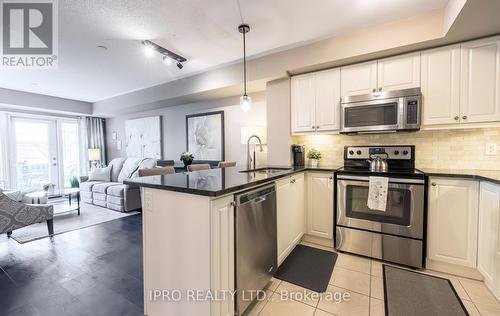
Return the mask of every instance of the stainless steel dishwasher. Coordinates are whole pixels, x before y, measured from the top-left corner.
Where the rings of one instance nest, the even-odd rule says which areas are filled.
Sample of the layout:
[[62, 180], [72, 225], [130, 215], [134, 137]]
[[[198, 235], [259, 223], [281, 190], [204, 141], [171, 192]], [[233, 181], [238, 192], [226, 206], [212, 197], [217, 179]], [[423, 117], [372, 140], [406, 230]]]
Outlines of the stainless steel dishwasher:
[[256, 297], [256, 291], [263, 289], [270, 280], [277, 268], [277, 232], [276, 193], [274, 184], [247, 191], [236, 196], [236, 208], [235, 225], [236, 247], [235, 251], [236, 255], [236, 309], [237, 315], [241, 315]]

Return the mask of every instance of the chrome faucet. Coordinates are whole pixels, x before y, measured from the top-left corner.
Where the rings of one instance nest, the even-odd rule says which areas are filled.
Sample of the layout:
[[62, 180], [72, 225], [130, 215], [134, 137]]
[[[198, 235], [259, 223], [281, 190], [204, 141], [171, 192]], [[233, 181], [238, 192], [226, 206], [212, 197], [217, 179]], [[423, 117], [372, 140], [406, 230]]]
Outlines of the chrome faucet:
[[[260, 152], [263, 152], [263, 148], [261, 140], [257, 135], [252, 135], [248, 138], [247, 143], [247, 169], [249, 170], [251, 169], [256, 169], [256, 156], [255, 147], [254, 145], [253, 152], [253, 159], [252, 156], [250, 154], [250, 142], [252, 138], [256, 138], [258, 140], [260, 147]], [[253, 168], [252, 167], [252, 161], [253, 163]]]

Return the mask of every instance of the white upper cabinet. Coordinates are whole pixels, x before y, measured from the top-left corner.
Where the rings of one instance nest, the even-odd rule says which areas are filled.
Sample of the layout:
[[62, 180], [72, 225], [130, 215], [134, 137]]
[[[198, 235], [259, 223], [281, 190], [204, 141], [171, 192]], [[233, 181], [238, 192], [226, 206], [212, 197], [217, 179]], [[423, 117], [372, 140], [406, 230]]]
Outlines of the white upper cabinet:
[[315, 84], [316, 82], [316, 96], [315, 119], [317, 131], [331, 131], [340, 129], [339, 123], [340, 103], [340, 69], [337, 68], [332, 70], [324, 71], [316, 73]]
[[333, 69], [324, 71], [292, 77], [292, 98], [291, 102], [292, 108], [291, 114], [292, 120], [292, 133], [312, 132], [321, 131], [333, 131], [339, 129], [340, 85], [340, 69]]
[[422, 73], [421, 84], [423, 99], [423, 125], [430, 125], [449, 124], [460, 123], [460, 45], [455, 45], [424, 51], [421, 55], [421, 63]]
[[500, 121], [500, 36], [484, 39], [463, 43], [461, 46], [461, 97], [460, 101], [461, 111], [461, 118], [465, 123]]
[[413, 88], [420, 87], [420, 52], [387, 58], [379, 60], [377, 69], [377, 81], [378, 91], [388, 91]]
[[477, 181], [467, 180], [460, 180], [440, 178], [430, 178], [428, 213], [428, 258], [437, 261], [454, 264], [465, 267], [476, 268], [477, 250], [478, 218], [478, 196], [479, 186]]
[[292, 109], [291, 113], [292, 123], [292, 132], [306, 132], [315, 130], [315, 104], [316, 100], [315, 91], [315, 74], [305, 74], [307, 75], [295, 76], [292, 79], [292, 97], [291, 101]]
[[341, 69], [341, 95], [344, 96], [359, 95], [371, 93], [375, 92], [377, 89], [377, 61], [370, 61], [372, 62], [361, 63], [343, 67]]

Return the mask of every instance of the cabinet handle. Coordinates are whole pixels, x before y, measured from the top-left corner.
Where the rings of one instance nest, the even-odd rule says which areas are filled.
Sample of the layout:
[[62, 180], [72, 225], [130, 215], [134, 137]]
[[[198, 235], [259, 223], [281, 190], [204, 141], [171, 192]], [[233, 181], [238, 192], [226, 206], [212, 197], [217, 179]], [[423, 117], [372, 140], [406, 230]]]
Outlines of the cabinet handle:
[[229, 203], [230, 207], [236, 207], [236, 202], [233, 201]]
[[315, 129], [315, 126], [311, 126], [312, 129]]
[[435, 186], [438, 185], [434, 182], [431, 183], [432, 186]]
[[462, 119], [465, 120], [467, 119], [467, 116], [464, 115], [463, 117], [462, 115]]
[[374, 88], [373, 87], [372, 92], [376, 92], [376, 88]]
[[333, 180], [333, 176], [332, 176], [328, 178], [330, 179], [328, 180]]
[[382, 91], [382, 90], [381, 86], [378, 90], [378, 91]]
[[316, 126], [316, 129], [320, 129], [320, 126]]
[[292, 179], [290, 182], [291, 184], [292, 182], [292, 184], [296, 182], [296, 179]]
[[454, 120], [458, 121], [459, 120], [459, 116], [455, 116], [454, 119]]

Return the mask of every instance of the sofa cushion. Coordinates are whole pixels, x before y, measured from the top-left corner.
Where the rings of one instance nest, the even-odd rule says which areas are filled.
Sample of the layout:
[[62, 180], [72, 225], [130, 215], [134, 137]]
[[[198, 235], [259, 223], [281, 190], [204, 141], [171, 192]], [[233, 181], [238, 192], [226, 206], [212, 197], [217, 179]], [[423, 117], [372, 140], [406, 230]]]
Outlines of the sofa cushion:
[[112, 166], [111, 175], [111, 182], [118, 182], [118, 177], [122, 169], [125, 159], [123, 158], [116, 158], [112, 160], [111, 160], [109, 164], [109, 166]]
[[107, 193], [109, 195], [117, 197], [124, 197], [124, 194], [125, 190], [129, 189], [129, 186], [125, 184], [117, 184], [119, 185], [112, 186], [108, 188]]
[[94, 199], [93, 202], [93, 204], [98, 206], [105, 207], [106, 209], [107, 205], [107, 202], [104, 200], [98, 200]]
[[156, 166], [157, 160], [155, 159], [149, 158], [145, 158], [140, 162], [138, 167], [134, 173], [132, 174], [131, 178], [139, 177], [139, 173], [138, 175], [140, 169], [148, 169], [155, 168]]
[[123, 204], [116, 204], [108, 202], [106, 205], [107, 208], [110, 209], [115, 210], [121, 212], [125, 212], [125, 208], [124, 208]]
[[96, 192], [106, 194], [108, 190], [108, 188], [113, 186], [115, 185], [119, 185], [119, 183], [111, 182], [100, 182], [102, 183], [95, 184], [92, 188], [92, 192]]
[[118, 205], [123, 205], [124, 203], [124, 199], [121, 197], [107, 195], [107, 202], [110, 203]]
[[126, 179], [130, 178], [133, 173], [135, 172], [138, 167], [141, 160], [142, 159], [136, 158], [127, 158], [124, 163], [122, 168], [119, 174], [117, 181], [121, 183]]
[[103, 183], [100, 181], [86, 181], [88, 182], [84, 182], [80, 183], [80, 191], [83, 192], [88, 191], [86, 192], [91, 192], [94, 185], [99, 183]]
[[93, 198], [94, 202], [97, 201], [106, 201], [106, 194], [100, 193], [98, 193], [94, 192], [93, 194]]
[[93, 169], [89, 175], [89, 181], [110, 181], [111, 179], [111, 171], [113, 167], [114, 166], [110, 166], [103, 168], [97, 168]]
[[80, 196], [82, 199], [86, 198], [84, 199], [90, 199], [91, 201], [93, 194], [92, 192], [84, 191], [80, 191]]

